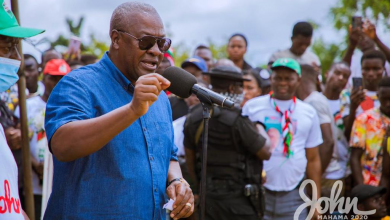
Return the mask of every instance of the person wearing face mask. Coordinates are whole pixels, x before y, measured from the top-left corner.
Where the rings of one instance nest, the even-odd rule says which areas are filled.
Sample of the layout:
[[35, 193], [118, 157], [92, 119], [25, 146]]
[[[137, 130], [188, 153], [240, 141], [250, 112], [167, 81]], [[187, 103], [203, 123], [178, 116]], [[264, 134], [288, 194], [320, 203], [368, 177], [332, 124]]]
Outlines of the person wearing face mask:
[[[212, 110], [211, 118], [209, 123], [207, 176], [206, 215], [206, 220], [227, 219], [260, 219], [264, 212], [262, 206], [264, 205], [261, 184], [262, 161], [270, 159], [270, 143], [264, 129], [261, 125], [255, 126], [247, 117], [241, 116], [241, 109], [238, 107], [230, 109], [214, 106]], [[202, 153], [201, 147], [203, 142], [200, 139], [203, 128], [202, 118], [202, 105], [199, 104], [191, 109], [184, 126], [184, 137], [185, 155], [188, 171], [194, 182], [194, 189], [197, 189], [200, 182], [200, 161]], [[238, 68], [234, 66], [217, 66], [209, 72], [204, 73], [210, 76], [212, 90], [228, 97], [235, 102], [237, 107], [242, 102], [242, 86], [244, 79]], [[246, 194], [243, 193], [245, 189], [251, 191]]]
[[[18, 51], [17, 45], [20, 43], [20, 39], [23, 38], [34, 36], [43, 32], [43, 30], [33, 29], [20, 27], [15, 17], [9, 7], [5, 4], [4, 0], [0, 0], [0, 11], [0, 92], [6, 91], [8, 89], [17, 82], [18, 78], [17, 72], [18, 72], [21, 62], [21, 57]], [[0, 200], [4, 200], [0, 205], [0, 220], [17, 220], [28, 219], [28, 218], [22, 209], [18, 189], [18, 168], [6, 139], [5, 132], [3, 128], [3, 124], [0, 124]], [[0, 118], [4, 116], [1, 113]]]

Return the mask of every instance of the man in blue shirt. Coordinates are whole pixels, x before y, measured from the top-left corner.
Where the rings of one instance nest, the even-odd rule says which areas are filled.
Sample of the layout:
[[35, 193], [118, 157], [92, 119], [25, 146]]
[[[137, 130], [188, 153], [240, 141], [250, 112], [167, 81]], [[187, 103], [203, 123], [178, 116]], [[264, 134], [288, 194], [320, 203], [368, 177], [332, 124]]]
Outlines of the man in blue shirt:
[[111, 48], [98, 63], [84, 67], [71, 72], [58, 83], [48, 100], [45, 125], [50, 147], [54, 155], [54, 171], [53, 190], [47, 208], [44, 219], [132, 219], [159, 220], [165, 218], [165, 212], [162, 208], [168, 197], [175, 200], [171, 217], [178, 219], [190, 216], [194, 208], [194, 199], [191, 189], [182, 176], [176, 155], [177, 150], [173, 142], [173, 132], [170, 106], [166, 93], [160, 92], [170, 86], [170, 82], [154, 72], [163, 58], [163, 54], [170, 46], [171, 41], [166, 38], [162, 21], [155, 9], [147, 4], [131, 2], [120, 5], [113, 13], [110, 25]]

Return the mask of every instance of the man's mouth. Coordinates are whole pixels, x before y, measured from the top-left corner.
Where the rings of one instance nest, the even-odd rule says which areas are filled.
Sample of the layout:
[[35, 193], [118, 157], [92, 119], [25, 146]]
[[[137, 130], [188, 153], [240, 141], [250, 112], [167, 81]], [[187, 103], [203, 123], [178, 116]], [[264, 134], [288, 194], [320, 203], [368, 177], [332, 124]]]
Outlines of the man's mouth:
[[288, 89], [286, 88], [278, 88], [278, 92], [281, 93], [287, 93], [288, 91]]
[[157, 62], [155, 61], [141, 61], [141, 65], [142, 65], [144, 69], [146, 69], [150, 71], [155, 71], [157, 68]]

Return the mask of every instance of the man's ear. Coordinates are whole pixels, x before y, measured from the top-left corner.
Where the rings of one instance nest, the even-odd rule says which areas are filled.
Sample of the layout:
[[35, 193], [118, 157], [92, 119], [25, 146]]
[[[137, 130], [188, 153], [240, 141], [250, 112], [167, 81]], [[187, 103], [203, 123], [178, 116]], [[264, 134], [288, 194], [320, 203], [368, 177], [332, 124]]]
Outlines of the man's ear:
[[119, 49], [119, 44], [120, 36], [118, 31], [116, 30], [112, 30], [110, 35], [111, 41], [111, 46], [115, 49]]

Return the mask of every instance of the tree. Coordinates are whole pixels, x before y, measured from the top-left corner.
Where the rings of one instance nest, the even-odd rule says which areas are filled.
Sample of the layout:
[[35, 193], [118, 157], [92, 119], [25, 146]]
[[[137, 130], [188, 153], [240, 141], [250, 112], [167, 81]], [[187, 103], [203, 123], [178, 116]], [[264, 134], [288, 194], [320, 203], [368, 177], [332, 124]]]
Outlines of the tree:
[[173, 55], [175, 63], [175, 66], [180, 67], [182, 63], [192, 55], [191, 52], [190, 48], [188, 48], [184, 42], [180, 42], [174, 46], [173, 47]]
[[323, 41], [322, 37], [320, 37], [315, 40], [312, 45], [312, 51], [316, 54], [317, 54], [321, 62], [321, 68], [322, 76], [324, 77], [325, 72], [329, 70], [335, 59], [340, 58], [342, 52], [340, 44], [336, 44], [334, 43], [328, 44]]
[[[182, 63], [187, 59], [192, 56], [194, 55], [192, 53], [194, 49], [195, 51], [195, 47], [193, 48], [188, 47], [185, 42], [179, 42], [179, 43], [173, 46], [173, 52], [175, 63], [176, 66], [180, 67], [181, 63]], [[210, 39], [208, 39], [208, 45], [204, 45], [209, 47], [212, 53], [214, 59], [228, 58], [227, 57], [227, 52], [226, 47], [227, 49], [227, 44], [225, 44], [219, 45]]]
[[[210, 39], [208, 41], [208, 45], [212, 53], [214, 59], [228, 58], [227, 49], [227, 44], [225, 44], [219, 45], [215, 43]], [[227, 40], [226, 41], [227, 43]]]
[[79, 20], [77, 25], [72, 24], [75, 23], [70, 18], [66, 18], [66, 22], [68, 25], [68, 27], [71, 33], [76, 36], [79, 37], [80, 37], [81, 33], [81, 28], [84, 22], [84, 18], [82, 15]]
[[[351, 19], [353, 15], [360, 14], [365, 18], [367, 18], [372, 21], [378, 25], [383, 25], [388, 28], [390, 28], [390, 1], [378, 0], [339, 0], [336, 6], [330, 9], [329, 13], [333, 19], [333, 23], [334, 27], [338, 30], [344, 30], [344, 33], [348, 33], [348, 28], [351, 23]], [[323, 75], [330, 67], [335, 59], [341, 59], [343, 52], [346, 49], [348, 41], [346, 34], [345, 37], [340, 42], [332, 43], [325, 43], [322, 38], [315, 39], [312, 46], [312, 50], [318, 55], [321, 61], [321, 67]], [[317, 24], [313, 23], [315, 28], [320, 28]]]
[[94, 34], [91, 34], [90, 36], [91, 42], [90, 44], [86, 46], [85, 50], [81, 50], [82, 54], [86, 53], [89, 54], [93, 54], [100, 58], [104, 55], [105, 52], [109, 50], [109, 46], [107, 43], [96, 38]]
[[334, 27], [338, 30], [342, 29], [347, 30], [351, 22], [351, 18], [356, 14], [361, 14], [365, 18], [367, 18], [373, 21], [378, 25], [383, 25], [390, 29], [390, 1], [386, 0], [339, 0], [338, 4], [330, 9], [330, 14], [332, 15], [334, 22]]
[[[76, 25], [74, 25], [74, 21], [69, 18], [66, 18], [66, 23], [69, 30], [72, 36], [73, 35], [79, 37], [80, 37], [81, 31], [84, 22], [84, 18], [85, 17], [81, 16], [78, 21]], [[64, 35], [60, 34], [56, 40], [51, 42], [51, 47], [53, 48], [58, 45], [66, 46], [67, 47], [69, 43], [69, 37], [65, 37]], [[85, 50], [83, 43], [81, 46], [81, 51]]]

